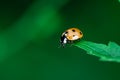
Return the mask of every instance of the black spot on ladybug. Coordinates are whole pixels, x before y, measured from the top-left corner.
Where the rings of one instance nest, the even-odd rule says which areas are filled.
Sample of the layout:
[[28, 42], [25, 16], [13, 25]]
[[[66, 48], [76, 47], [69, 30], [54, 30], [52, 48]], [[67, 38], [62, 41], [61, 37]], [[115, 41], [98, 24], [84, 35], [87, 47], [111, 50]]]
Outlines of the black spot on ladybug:
[[79, 33], [82, 35], [82, 32]]
[[75, 36], [74, 34], [73, 37]]
[[67, 32], [66, 30], [65, 34], [69, 33]]
[[74, 28], [72, 31], [75, 32]]

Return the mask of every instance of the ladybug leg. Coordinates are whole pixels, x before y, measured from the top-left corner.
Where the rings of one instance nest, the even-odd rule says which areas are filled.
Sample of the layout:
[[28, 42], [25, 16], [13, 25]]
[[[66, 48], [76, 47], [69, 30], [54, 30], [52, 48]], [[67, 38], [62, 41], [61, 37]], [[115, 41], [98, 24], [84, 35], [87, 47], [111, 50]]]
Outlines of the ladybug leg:
[[65, 44], [63, 43], [60, 45], [64, 48], [65, 48]]
[[71, 40], [68, 41], [68, 43], [70, 44], [70, 48], [72, 46], [74, 42]]
[[57, 48], [61, 48], [61, 47], [65, 48], [65, 44], [64, 43], [60, 43], [59, 47]]
[[75, 41], [80, 41], [82, 39], [78, 39]]
[[71, 39], [70, 43], [73, 44], [74, 43]]
[[70, 40], [66, 41], [70, 44], [72, 44], [74, 42]]

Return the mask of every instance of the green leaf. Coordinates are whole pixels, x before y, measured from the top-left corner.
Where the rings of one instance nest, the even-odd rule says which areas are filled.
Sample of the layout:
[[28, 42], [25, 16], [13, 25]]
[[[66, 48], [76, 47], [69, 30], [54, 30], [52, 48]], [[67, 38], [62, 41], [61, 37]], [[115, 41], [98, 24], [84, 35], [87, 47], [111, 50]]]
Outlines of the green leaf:
[[87, 51], [88, 54], [93, 55], [101, 58], [100, 59], [100, 60], [105, 61], [111, 61], [120, 62], [120, 46], [114, 42], [109, 42], [108, 45], [96, 43], [88, 41], [81, 41], [75, 44], [74, 45], [86, 51]]

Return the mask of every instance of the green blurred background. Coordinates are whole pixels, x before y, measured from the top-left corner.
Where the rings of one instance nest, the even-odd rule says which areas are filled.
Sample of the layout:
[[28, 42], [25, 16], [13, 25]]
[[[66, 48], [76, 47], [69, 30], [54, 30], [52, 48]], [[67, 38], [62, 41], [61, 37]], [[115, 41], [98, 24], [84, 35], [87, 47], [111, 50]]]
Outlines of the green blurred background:
[[79, 48], [73, 46], [64, 48], [58, 48], [60, 44], [59, 41], [61, 35], [63, 31], [71, 27], [76, 27], [81, 29], [84, 34], [84, 40], [91, 41], [98, 43], [106, 44], [110, 41], [113, 41], [120, 45], [120, 8], [120, 4], [118, 0], [5, 0], [0, 2], [0, 8], [1, 12], [0, 13], [0, 80], [120, 80], [120, 63], [110, 62], [103, 62], [99, 61], [97, 57], [86, 54], [86, 52]]

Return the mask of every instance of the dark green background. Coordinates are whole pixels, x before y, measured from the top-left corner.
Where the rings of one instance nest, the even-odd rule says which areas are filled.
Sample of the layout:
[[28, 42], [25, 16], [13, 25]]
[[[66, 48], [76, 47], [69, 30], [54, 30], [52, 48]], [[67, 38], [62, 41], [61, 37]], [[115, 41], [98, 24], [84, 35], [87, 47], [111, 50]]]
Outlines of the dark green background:
[[81, 29], [84, 34], [84, 38], [83, 39], [88, 41], [92, 41], [96, 43], [101, 43], [106, 44], [110, 41], [113, 41], [120, 45], [120, 8], [120, 3], [116, 0], [5, 0], [0, 2], [0, 58], [0, 80], [120, 80], [120, 63], [110, 62], [103, 62], [99, 61], [97, 57], [86, 54], [86, 52], [79, 48], [73, 46], [64, 48], [58, 48], [60, 44], [59, 41], [62, 32], [68, 28], [72, 27], [76, 27]]

